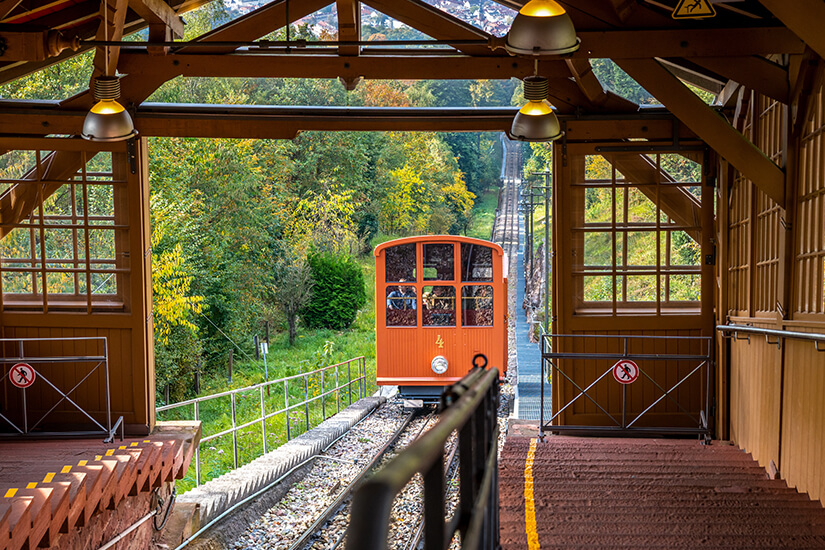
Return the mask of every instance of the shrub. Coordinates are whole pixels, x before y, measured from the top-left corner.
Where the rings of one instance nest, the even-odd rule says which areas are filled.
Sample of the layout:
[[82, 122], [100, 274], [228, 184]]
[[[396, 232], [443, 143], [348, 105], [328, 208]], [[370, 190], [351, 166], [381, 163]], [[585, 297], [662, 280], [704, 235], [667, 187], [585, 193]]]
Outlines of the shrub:
[[308, 328], [326, 328], [338, 330], [348, 328], [355, 319], [358, 309], [366, 303], [366, 294], [363, 274], [360, 267], [351, 256], [326, 252], [311, 254], [308, 259], [315, 285], [313, 289], [313, 297], [301, 313], [302, 320]]

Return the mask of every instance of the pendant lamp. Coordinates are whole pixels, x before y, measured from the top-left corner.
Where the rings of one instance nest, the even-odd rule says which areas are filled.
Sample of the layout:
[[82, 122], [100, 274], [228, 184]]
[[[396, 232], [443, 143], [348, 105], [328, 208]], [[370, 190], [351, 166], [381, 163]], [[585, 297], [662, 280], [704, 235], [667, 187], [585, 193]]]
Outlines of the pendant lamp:
[[94, 96], [97, 102], [86, 116], [83, 124], [82, 137], [90, 141], [109, 142], [122, 141], [133, 137], [138, 134], [130, 115], [121, 104], [116, 101], [120, 96], [120, 82], [117, 76], [101, 76], [94, 79]]
[[575, 52], [579, 47], [580, 41], [577, 36], [572, 21], [564, 8], [554, 0], [531, 0], [521, 8], [514, 19], [505, 41], [505, 49], [512, 55], [560, 55]]
[[510, 133], [512, 138], [521, 141], [540, 142], [557, 140], [562, 134], [560, 124], [547, 99], [548, 91], [548, 82], [546, 78], [539, 76], [531, 76], [524, 79], [524, 96], [528, 101], [518, 112], [513, 121]]
[[[122, 141], [133, 137], [138, 134], [130, 115], [121, 104], [116, 101], [120, 96], [120, 82], [118, 77], [109, 75], [109, 54], [108, 45], [104, 49], [104, 75], [95, 77], [93, 81], [93, 91], [94, 97], [97, 102], [86, 116], [83, 124], [82, 137], [90, 141], [107, 142]], [[108, 6], [104, 0], [100, 8], [103, 10], [104, 40], [108, 42]]]

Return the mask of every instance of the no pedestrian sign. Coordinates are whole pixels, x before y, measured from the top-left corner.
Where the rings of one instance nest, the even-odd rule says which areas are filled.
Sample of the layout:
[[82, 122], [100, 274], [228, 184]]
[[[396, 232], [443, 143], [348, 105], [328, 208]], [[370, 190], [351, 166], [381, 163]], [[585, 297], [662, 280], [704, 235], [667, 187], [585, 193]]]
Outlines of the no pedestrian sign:
[[9, 376], [10, 380], [13, 385], [19, 388], [26, 388], [30, 386], [34, 383], [36, 377], [34, 369], [28, 363], [17, 363], [10, 369]]
[[639, 373], [639, 369], [636, 363], [628, 359], [624, 359], [617, 362], [613, 367], [613, 375], [616, 381], [622, 384], [629, 384], [635, 381], [638, 377]]

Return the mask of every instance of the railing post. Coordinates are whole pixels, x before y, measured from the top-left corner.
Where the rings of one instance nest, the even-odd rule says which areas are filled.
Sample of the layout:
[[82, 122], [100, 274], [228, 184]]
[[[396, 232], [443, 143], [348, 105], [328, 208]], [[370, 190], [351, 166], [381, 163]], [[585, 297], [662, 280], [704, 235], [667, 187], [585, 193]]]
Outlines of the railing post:
[[445, 543], [445, 513], [444, 509], [445, 495], [444, 454], [423, 474], [424, 486], [424, 531], [425, 535], [424, 550], [443, 550]]
[[320, 392], [321, 403], [322, 413], [322, 421], [326, 420], [325, 407], [326, 396], [325, 395], [325, 371], [321, 369]]
[[237, 470], [239, 464], [238, 455], [237, 429], [236, 414], [236, 409], [235, 394], [234, 392], [230, 394], [231, 400], [231, 412], [232, 424], [233, 432], [232, 430], [233, 442], [234, 466]]
[[290, 413], [289, 402], [288, 381], [284, 379], [284, 393], [286, 417], [286, 425], [287, 441], [291, 440], [290, 425]]
[[[201, 474], [200, 449], [200, 442], [195, 450], [195, 454], [196, 482], [196, 486], [199, 486], [201, 483]], [[199, 423], [199, 402], [195, 400], [194, 407], [194, 413], [195, 421]]]
[[308, 385], [308, 378], [306, 374], [303, 378], [304, 384], [304, 400], [305, 410], [306, 432], [308, 432], [310, 428], [309, 429], [310, 424], [309, 415], [309, 407], [308, 392], [309, 394]]
[[[266, 421], [266, 410], [264, 396], [263, 386], [260, 386], [260, 397], [261, 419], [261, 423], [263, 446], [263, 453], [267, 455], [267, 444]], [[269, 389], [269, 386], [266, 387]]]
[[340, 385], [339, 368], [337, 365], [335, 368], [335, 380], [336, 392], [335, 390], [336, 398], [336, 414], [340, 412]]
[[[351, 365], [351, 361], [348, 361], [347, 365], [348, 373], [348, 385], [347, 383], [349, 404], [350, 406], [352, 403], [352, 386]], [[360, 364], [360, 359], [359, 362]]]

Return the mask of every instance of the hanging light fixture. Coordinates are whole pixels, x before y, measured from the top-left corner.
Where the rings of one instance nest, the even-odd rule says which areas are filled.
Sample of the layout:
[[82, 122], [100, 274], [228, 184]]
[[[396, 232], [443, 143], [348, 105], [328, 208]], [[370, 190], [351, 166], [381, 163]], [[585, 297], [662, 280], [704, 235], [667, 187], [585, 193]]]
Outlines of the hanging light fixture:
[[[120, 82], [118, 77], [109, 75], [108, 55], [109, 51], [107, 45], [104, 49], [104, 75], [93, 79], [94, 97], [97, 102], [86, 116], [83, 124], [82, 137], [87, 140], [103, 142], [112, 142], [125, 140], [133, 137], [138, 134], [130, 115], [121, 104], [116, 101], [120, 96]], [[102, 7], [104, 11], [104, 40], [108, 42], [108, 27], [107, 16], [108, 8], [104, 0]]]
[[575, 52], [579, 47], [580, 41], [577, 36], [572, 21], [564, 8], [554, 0], [531, 0], [522, 7], [514, 19], [505, 41], [505, 49], [512, 55], [560, 55]]
[[510, 134], [515, 140], [536, 142], [557, 140], [562, 134], [560, 124], [550, 104], [547, 100], [548, 94], [548, 82], [546, 78], [539, 76], [531, 76], [524, 79], [524, 97], [529, 101], [517, 113], [512, 124]]

